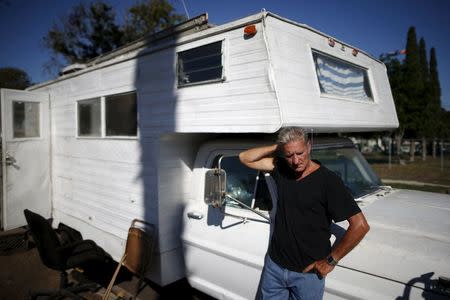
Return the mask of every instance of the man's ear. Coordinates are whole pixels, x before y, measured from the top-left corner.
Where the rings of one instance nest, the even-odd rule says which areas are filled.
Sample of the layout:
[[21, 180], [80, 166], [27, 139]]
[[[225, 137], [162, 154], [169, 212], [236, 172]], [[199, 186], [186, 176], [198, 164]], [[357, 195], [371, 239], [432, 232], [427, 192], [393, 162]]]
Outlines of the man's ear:
[[311, 152], [312, 146], [310, 141], [308, 141], [307, 144], [307, 149], [309, 155]]

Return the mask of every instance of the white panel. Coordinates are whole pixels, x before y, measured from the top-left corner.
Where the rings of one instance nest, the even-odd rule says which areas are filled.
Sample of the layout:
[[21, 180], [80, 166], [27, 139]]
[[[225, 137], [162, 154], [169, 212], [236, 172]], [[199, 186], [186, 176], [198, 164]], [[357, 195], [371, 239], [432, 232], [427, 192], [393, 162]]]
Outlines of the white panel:
[[346, 269], [338, 266], [327, 276], [325, 290], [324, 299], [400, 299], [406, 296], [407, 299], [428, 299], [429, 296], [432, 299], [445, 299], [445, 297], [430, 293], [418, 288], [410, 286], [407, 286], [397, 281], [385, 279], [384, 277], [372, 276], [368, 273], [354, 271], [350, 269]]
[[[139, 80], [141, 108], [141, 133], [144, 137], [154, 131], [205, 132], [272, 131], [280, 124], [278, 106], [274, 92], [270, 85], [267, 68], [268, 64], [267, 54], [261, 32], [251, 39], [244, 39], [242, 28], [222, 34], [180, 46], [175, 49], [168, 49], [142, 58], [139, 62]], [[224, 40], [225, 46], [224, 69], [226, 81], [222, 82], [180, 88], [176, 88], [175, 69], [176, 51], [186, 50], [218, 40]]]
[[100, 80], [100, 78], [98, 75], [98, 71], [94, 71], [96, 72], [92, 72], [86, 73], [82, 76], [75, 77], [70, 81], [71, 85], [71, 91], [75, 93], [82, 91], [86, 92], [87, 91], [97, 90], [100, 86], [99, 84]]
[[159, 209], [159, 248], [161, 253], [181, 246], [181, 235], [183, 212], [191, 191], [191, 186], [192, 171], [195, 158], [200, 142], [203, 138], [200, 136], [175, 134], [173, 135], [165, 135], [161, 138], [160, 153], [158, 164]]
[[[285, 22], [275, 18], [269, 18], [267, 30], [272, 63], [274, 67], [275, 79], [278, 89], [278, 94], [283, 116], [283, 126], [294, 125], [327, 130], [363, 130], [389, 128], [395, 128], [398, 124], [395, 109], [384, 65], [360, 52], [355, 58], [351, 53], [352, 48], [345, 48], [343, 52], [338, 42], [334, 48], [329, 46], [326, 37], [309, 30]], [[311, 48], [319, 50], [336, 57], [368, 69], [374, 101], [367, 102], [321, 95], [316, 75], [311, 52]]]
[[101, 70], [100, 78], [102, 90], [104, 90], [107, 94], [111, 94], [110, 89], [125, 86], [135, 86], [137, 79], [137, 70], [136, 66], [137, 62], [136, 60], [131, 60], [125, 62], [102, 69]]
[[[49, 94], [5, 89], [1, 89], [1, 102], [2, 154], [2, 194], [0, 207], [1, 211], [1, 227], [5, 230], [14, 229], [27, 224], [23, 212], [25, 208], [49, 218], [51, 211], [51, 202], [50, 197], [51, 191], [50, 135]], [[16, 120], [17, 112], [22, 113], [22, 118]]]

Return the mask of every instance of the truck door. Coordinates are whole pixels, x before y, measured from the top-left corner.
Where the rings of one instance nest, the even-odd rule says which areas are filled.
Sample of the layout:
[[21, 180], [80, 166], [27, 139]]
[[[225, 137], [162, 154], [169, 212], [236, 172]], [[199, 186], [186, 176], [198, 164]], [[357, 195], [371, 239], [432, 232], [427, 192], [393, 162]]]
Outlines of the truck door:
[[[188, 204], [183, 238], [185, 249], [185, 259], [189, 281], [192, 286], [220, 299], [254, 299], [258, 288], [260, 277], [269, 240], [270, 224], [267, 220], [231, 200], [223, 208], [214, 208], [205, 204], [200, 198], [196, 203]], [[272, 208], [271, 189], [268, 185], [268, 175], [248, 168], [240, 164], [237, 153], [230, 155], [228, 154], [221, 159], [221, 168], [227, 172], [227, 193], [233, 197], [258, 210], [268, 216]], [[211, 168], [217, 165], [217, 156], [208, 167]]]
[[49, 218], [51, 210], [50, 187], [50, 159], [49, 110], [49, 95], [33, 92], [5, 89], [1, 89], [1, 130], [2, 178], [1, 223], [3, 231], [23, 226], [26, 222], [22, 211], [27, 208]]

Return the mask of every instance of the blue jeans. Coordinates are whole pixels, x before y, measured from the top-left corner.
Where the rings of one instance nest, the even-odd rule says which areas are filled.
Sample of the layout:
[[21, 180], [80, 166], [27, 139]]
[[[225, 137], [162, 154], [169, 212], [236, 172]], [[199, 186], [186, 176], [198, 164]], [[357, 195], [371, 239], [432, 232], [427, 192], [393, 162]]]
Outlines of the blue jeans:
[[262, 300], [279, 300], [292, 299], [299, 300], [322, 299], [324, 291], [325, 279], [320, 279], [316, 273], [304, 273], [291, 271], [281, 267], [273, 261], [267, 253], [265, 260], [265, 263], [261, 280], [261, 296]]

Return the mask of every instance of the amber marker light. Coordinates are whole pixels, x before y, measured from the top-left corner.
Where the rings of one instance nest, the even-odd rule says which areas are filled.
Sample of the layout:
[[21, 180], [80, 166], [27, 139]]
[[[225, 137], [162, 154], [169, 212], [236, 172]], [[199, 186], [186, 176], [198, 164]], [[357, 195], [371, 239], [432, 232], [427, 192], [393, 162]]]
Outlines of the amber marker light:
[[352, 51], [352, 55], [356, 57], [359, 51], [357, 49], [353, 49]]
[[251, 36], [255, 35], [257, 32], [256, 26], [254, 25], [249, 25], [244, 28], [244, 35], [248, 37]]

